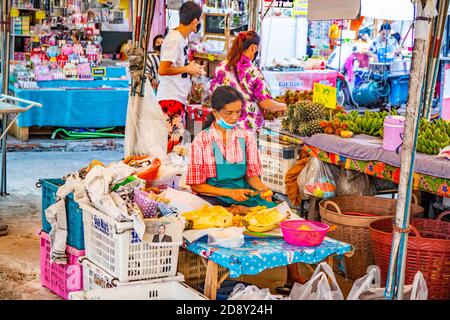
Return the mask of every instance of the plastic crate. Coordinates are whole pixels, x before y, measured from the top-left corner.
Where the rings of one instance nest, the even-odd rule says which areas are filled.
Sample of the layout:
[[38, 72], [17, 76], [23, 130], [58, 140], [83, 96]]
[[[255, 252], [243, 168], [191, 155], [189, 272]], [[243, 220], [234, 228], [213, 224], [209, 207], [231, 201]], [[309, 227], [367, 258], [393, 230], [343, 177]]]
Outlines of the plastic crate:
[[146, 284], [136, 284], [113, 288], [92, 290], [90, 291], [82, 291], [71, 293], [69, 298], [72, 300], [208, 300], [205, 296], [196, 291], [185, 284], [175, 281], [170, 281], [166, 282], [162, 282]]
[[132, 222], [118, 222], [88, 205], [82, 205], [86, 248], [86, 255], [88, 259], [122, 282], [168, 277], [176, 276], [178, 255], [180, 243], [152, 243], [142, 242], [134, 231]]
[[[67, 240], [67, 244], [79, 250], [83, 250], [85, 249], [82, 211], [74, 200], [72, 192], [66, 198], [66, 205], [67, 227], [68, 231]], [[49, 234], [51, 230], [51, 226], [48, 222], [45, 216], [45, 210], [53, 204], [55, 203], [56, 195], [59, 187], [65, 183], [62, 179], [39, 179], [42, 187], [42, 230]]]
[[285, 194], [285, 175], [289, 169], [293, 167], [297, 161], [296, 159], [275, 159], [272, 157], [267, 155], [261, 154], [260, 156], [262, 167], [263, 175], [262, 173], [261, 179], [265, 185], [273, 191], [278, 193]]
[[82, 267], [78, 260], [79, 257], [84, 256], [85, 252], [84, 250], [78, 250], [70, 246], [67, 246], [66, 251], [68, 258], [67, 264], [63, 265], [50, 262], [50, 256], [51, 248], [49, 235], [44, 232], [40, 232], [40, 262], [41, 282], [42, 286], [46, 287], [59, 296], [67, 300], [70, 292], [82, 290], [83, 288], [83, 276]]
[[169, 277], [160, 279], [147, 280], [127, 282], [121, 282], [116, 278], [109, 274], [104, 270], [89, 260], [85, 257], [80, 257], [79, 261], [83, 268], [83, 287], [85, 291], [90, 290], [102, 289], [118, 287], [137, 284], [146, 284], [158, 282], [173, 281], [184, 282], [184, 276], [180, 273], [173, 277]]

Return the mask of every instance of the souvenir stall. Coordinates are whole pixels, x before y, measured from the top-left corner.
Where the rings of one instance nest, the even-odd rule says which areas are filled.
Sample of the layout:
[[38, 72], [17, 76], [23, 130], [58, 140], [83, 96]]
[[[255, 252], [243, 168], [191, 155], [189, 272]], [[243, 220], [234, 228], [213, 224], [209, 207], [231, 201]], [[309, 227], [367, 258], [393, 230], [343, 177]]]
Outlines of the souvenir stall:
[[[63, 2], [58, 6], [45, 1], [15, 1], [11, 12], [14, 31], [13, 39], [14, 59], [11, 66], [10, 90], [16, 97], [41, 102], [43, 108], [20, 116], [14, 125], [12, 133], [23, 142], [28, 140], [30, 127], [104, 128], [125, 125], [127, 94], [129, 79], [121, 45], [127, 41], [128, 32], [121, 32], [115, 37], [123, 43], [112, 43], [109, 33], [104, 30], [116, 25], [129, 25], [124, 16], [128, 5], [122, 10], [120, 5], [115, 7], [104, 5], [97, 1], [68, 0]], [[85, 116], [92, 113], [91, 117]]]

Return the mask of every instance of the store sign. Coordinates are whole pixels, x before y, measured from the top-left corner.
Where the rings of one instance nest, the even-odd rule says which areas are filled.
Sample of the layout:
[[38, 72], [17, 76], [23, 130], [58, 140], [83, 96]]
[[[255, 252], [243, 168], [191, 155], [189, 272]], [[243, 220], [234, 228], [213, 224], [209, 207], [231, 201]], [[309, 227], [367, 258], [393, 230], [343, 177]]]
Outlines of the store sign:
[[265, 0], [265, 8], [270, 8], [268, 7], [275, 8], [294, 8], [294, 0], [287, 0], [273, 1], [273, 4], [271, 0]]
[[313, 96], [313, 102], [321, 103], [322, 104], [326, 107], [331, 109], [335, 109], [337, 104], [336, 99], [336, 88], [318, 83], [314, 83]]
[[305, 16], [307, 15], [308, 7], [308, 0], [294, 0], [293, 3], [293, 10], [294, 16]]
[[20, 11], [16, 8], [12, 8], [10, 12], [10, 16], [14, 18], [19, 17], [20, 15]]
[[92, 76], [95, 77], [106, 77], [106, 68], [104, 67], [98, 67], [96, 68], [92, 68]]
[[36, 11], [35, 18], [38, 20], [44, 20], [46, 16], [45, 13], [45, 11], [39, 10], [40, 11]]

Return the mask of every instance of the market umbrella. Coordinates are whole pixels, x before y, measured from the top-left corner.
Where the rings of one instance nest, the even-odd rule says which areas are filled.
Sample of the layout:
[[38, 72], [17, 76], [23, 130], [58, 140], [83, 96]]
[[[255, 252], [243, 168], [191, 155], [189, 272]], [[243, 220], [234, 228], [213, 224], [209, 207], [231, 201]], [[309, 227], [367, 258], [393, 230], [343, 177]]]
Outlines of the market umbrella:
[[130, 63], [131, 85], [130, 94], [128, 102], [127, 116], [125, 132], [125, 157], [132, 155], [143, 155], [152, 154], [160, 157], [164, 155], [167, 147], [167, 127], [161, 109], [157, 104], [155, 94], [146, 78], [145, 71], [150, 34], [155, 8], [155, 0], [147, 1], [143, 0], [133, 1], [133, 35], [132, 40], [128, 44], [126, 51]]

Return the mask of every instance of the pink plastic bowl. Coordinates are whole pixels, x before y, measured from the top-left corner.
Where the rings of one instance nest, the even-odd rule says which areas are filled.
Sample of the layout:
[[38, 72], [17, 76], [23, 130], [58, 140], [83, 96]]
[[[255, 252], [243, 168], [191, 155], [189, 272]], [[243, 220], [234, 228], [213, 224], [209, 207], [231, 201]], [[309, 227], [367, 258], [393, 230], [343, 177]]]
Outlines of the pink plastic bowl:
[[[321, 244], [326, 234], [330, 228], [327, 224], [322, 223], [313, 221], [301, 220], [289, 220], [281, 223], [280, 225], [283, 235], [285, 242], [292, 245], [301, 246], [317, 246]], [[297, 229], [303, 225], [306, 225], [313, 230], [299, 230]]]

